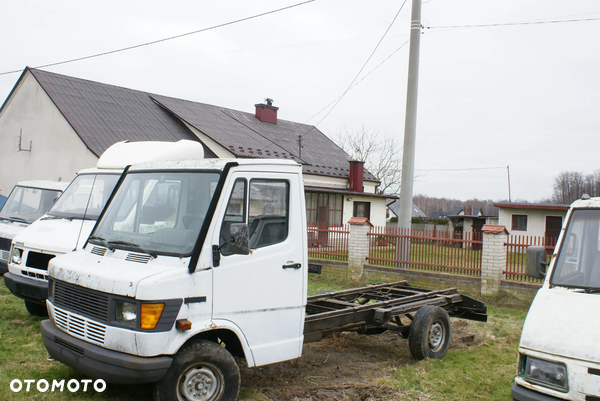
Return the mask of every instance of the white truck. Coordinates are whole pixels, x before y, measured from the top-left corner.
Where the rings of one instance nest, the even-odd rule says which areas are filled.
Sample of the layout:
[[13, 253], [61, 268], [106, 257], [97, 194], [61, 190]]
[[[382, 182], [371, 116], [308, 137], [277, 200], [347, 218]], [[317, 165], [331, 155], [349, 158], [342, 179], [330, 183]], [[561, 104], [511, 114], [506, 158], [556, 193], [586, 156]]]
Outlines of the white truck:
[[32, 223], [46, 213], [62, 193], [69, 183], [55, 181], [41, 180], [35, 180], [33, 181], [24, 181], [18, 182], [12, 190], [7, 199], [0, 212], [0, 276], [8, 272], [8, 263], [12, 239]]
[[532, 277], [545, 278], [533, 301], [525, 321], [520, 341], [517, 373], [512, 388], [512, 398], [519, 401], [576, 400], [587, 401], [600, 400], [600, 320], [597, 314], [600, 309], [600, 198], [594, 198], [584, 195], [581, 199], [574, 202], [569, 209], [561, 233], [549, 264], [546, 261], [546, 250], [540, 246], [530, 246], [527, 250], [527, 274]]
[[5, 286], [16, 296], [22, 298], [29, 313], [39, 316], [47, 316], [45, 301], [47, 297], [48, 262], [57, 255], [68, 253], [80, 248], [84, 245], [99, 216], [126, 166], [143, 161], [172, 160], [188, 159], [192, 157], [203, 157], [203, 147], [199, 142], [184, 140], [176, 142], [118, 142], [107, 149], [98, 160], [96, 167], [80, 171], [59, 199], [47, 213], [13, 238], [8, 265], [9, 272], [4, 275]]
[[233, 356], [244, 358], [249, 368], [300, 357], [304, 342], [315, 341], [335, 332], [354, 331], [365, 334], [378, 334], [390, 329], [408, 338], [411, 351], [416, 358], [439, 358], [446, 352], [450, 335], [449, 315], [482, 321], [487, 319], [485, 304], [458, 294], [455, 289], [431, 291], [414, 288], [403, 282], [377, 285], [307, 297], [308, 258], [304, 192], [301, 166], [290, 160], [219, 160], [148, 163], [131, 166], [125, 173], [83, 249], [54, 259], [50, 263], [50, 284], [47, 304], [50, 319], [41, 322], [43, 342], [52, 357], [91, 377], [113, 383], [155, 383], [154, 397], [159, 400], [235, 400], [240, 389], [240, 372]]

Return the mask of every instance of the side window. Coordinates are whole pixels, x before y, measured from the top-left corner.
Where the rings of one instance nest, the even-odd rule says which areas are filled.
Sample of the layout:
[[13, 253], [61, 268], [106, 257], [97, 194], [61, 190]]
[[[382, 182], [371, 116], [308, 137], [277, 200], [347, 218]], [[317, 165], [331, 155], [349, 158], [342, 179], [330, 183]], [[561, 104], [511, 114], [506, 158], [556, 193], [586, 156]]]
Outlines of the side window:
[[220, 249], [223, 256], [232, 255], [231, 246], [227, 243], [230, 239], [230, 227], [232, 223], [242, 223], [246, 221], [246, 179], [237, 179], [234, 184], [220, 230], [219, 246], [224, 248]]
[[250, 181], [248, 226], [250, 235], [249, 246], [252, 250], [258, 248], [282, 242], [288, 237], [289, 195], [289, 182], [282, 180], [261, 180], [257, 179]]

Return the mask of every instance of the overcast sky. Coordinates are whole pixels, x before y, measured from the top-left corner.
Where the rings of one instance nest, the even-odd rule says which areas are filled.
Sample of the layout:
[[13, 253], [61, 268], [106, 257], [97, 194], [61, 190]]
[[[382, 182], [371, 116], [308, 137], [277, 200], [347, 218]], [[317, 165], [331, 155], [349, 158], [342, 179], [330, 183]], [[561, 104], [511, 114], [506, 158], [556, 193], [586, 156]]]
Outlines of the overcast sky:
[[[551, 196], [554, 177], [562, 171], [578, 171], [588, 174], [600, 167], [597, 154], [600, 147], [600, 3], [596, 0], [433, 0], [422, 3], [423, 32], [421, 39], [418, 111], [414, 193], [437, 197], [503, 200], [508, 198], [508, 178], [506, 166], [510, 166], [511, 199], [534, 201]], [[369, 130], [396, 136], [400, 145], [403, 140], [408, 58], [409, 38], [411, 0], [407, 2], [390, 30], [352, 88], [324, 120], [327, 106], [345, 92], [381, 39], [405, 0], [316, 0], [308, 4], [247, 21], [124, 52], [48, 68], [52, 72], [254, 113], [254, 105], [269, 96], [279, 108], [279, 118], [316, 125], [333, 139], [341, 131]], [[101, 2], [21, 0], [4, 5], [0, 18], [0, 34], [3, 38], [0, 73], [53, 63], [123, 48], [219, 25], [302, 2], [285, 0], [157, 1], [105, 0]], [[0, 76], [0, 99], [4, 101], [19, 77], [19, 73]], [[512, 25], [503, 24], [581, 19], [577, 22]], [[501, 26], [464, 27], [497, 24]]]

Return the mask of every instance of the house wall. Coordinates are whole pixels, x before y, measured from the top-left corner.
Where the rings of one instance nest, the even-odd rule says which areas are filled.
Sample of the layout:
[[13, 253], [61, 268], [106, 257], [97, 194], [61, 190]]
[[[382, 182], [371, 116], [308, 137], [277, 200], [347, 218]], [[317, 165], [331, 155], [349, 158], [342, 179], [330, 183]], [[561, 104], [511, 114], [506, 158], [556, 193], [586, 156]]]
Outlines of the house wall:
[[[84, 144], [32, 75], [27, 73], [6, 103], [0, 115], [0, 150], [2, 167], [0, 171], [0, 193], [7, 195], [17, 181], [37, 179], [71, 181], [79, 170], [95, 166], [98, 159]], [[19, 151], [19, 135], [22, 131], [21, 149], [30, 149], [31, 140], [31, 151]]]
[[[347, 178], [339, 178], [316, 175], [312, 175], [304, 174], [304, 185], [307, 186], [321, 187], [342, 190], [348, 190], [348, 186], [349, 186]], [[376, 193], [376, 187], [375, 183], [365, 181], [363, 183], [364, 189], [364, 193], [368, 193], [372, 194]]]
[[[343, 216], [342, 220], [344, 224], [349, 221], [353, 214], [355, 201], [362, 202], [371, 202], [370, 213], [371, 216], [369, 220], [375, 226], [386, 226], [386, 205], [385, 198], [380, 198], [364, 196], [350, 195], [345, 195], [343, 205]], [[347, 200], [351, 198], [351, 201]]]
[[[523, 235], [544, 236], [545, 234], [546, 216], [560, 216], [564, 219], [566, 215], [566, 211], [538, 209], [516, 208], [499, 208], [498, 224], [505, 226], [511, 235]], [[512, 229], [512, 215], [516, 215], [527, 215], [527, 230], [525, 231]]]

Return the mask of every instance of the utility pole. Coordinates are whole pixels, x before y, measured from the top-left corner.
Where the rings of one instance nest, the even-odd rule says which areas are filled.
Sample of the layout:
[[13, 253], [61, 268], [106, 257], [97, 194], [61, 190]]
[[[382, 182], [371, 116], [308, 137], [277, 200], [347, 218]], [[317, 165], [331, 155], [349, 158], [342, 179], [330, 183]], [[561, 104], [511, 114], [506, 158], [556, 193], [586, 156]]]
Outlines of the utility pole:
[[[421, 27], [421, 0], [412, 0], [411, 24], [409, 58], [407, 94], [404, 139], [401, 182], [401, 188], [399, 204], [398, 229], [410, 229], [411, 225], [415, 154], [417, 111], [418, 87], [419, 60]], [[403, 242], [400, 237], [397, 242], [396, 255], [396, 260], [408, 261], [410, 257], [410, 241], [408, 238]], [[408, 267], [408, 264], [396, 263], [402, 267]]]

